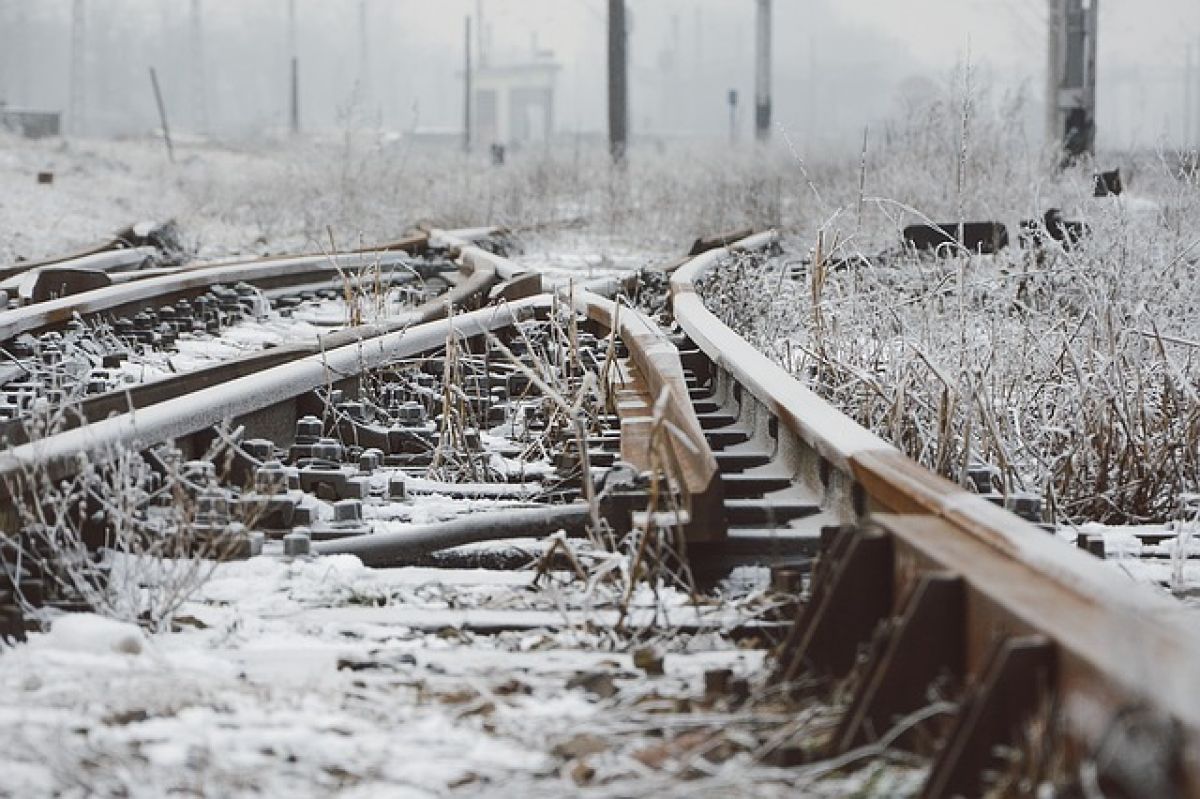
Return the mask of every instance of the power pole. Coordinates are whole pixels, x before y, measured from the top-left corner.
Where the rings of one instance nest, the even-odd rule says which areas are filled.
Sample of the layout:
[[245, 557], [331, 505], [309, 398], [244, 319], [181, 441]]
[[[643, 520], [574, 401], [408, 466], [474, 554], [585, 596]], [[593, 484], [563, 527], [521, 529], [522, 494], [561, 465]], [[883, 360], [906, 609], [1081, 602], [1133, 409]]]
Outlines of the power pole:
[[289, 73], [289, 115], [290, 131], [293, 136], [300, 133], [299, 87], [299, 66], [298, 57], [296, 0], [287, 0], [287, 38]]
[[736, 145], [738, 140], [737, 131], [739, 95], [737, 89], [729, 89], [727, 96], [727, 100], [729, 108], [729, 136], [731, 145]]
[[464, 48], [465, 65], [464, 72], [465, 85], [464, 108], [464, 137], [463, 146], [464, 152], [470, 153], [472, 145], [472, 118], [473, 86], [472, 59], [472, 21], [468, 15], [465, 19]]
[[757, 0], [757, 41], [756, 64], [756, 134], [759, 141], [765, 143], [770, 139], [772, 108], [771, 86], [772, 70], [772, 27], [771, 10], [772, 0]]
[[476, 13], [475, 20], [477, 45], [476, 49], [478, 64], [482, 68], [487, 66], [487, 56], [485, 46], [485, 22], [483, 0], [476, 0]]
[[77, 135], [85, 133], [85, 107], [86, 103], [85, 86], [87, 78], [86, 55], [87, 32], [86, 27], [86, 11], [83, 0], [74, 0], [72, 7], [71, 46], [71, 65], [69, 95], [68, 128]]
[[204, 57], [202, 9], [201, 0], [191, 0], [190, 9], [190, 35], [189, 44], [191, 91], [193, 107], [193, 123], [197, 133], [206, 133], [208, 129], [208, 114], [206, 98], [206, 79]]
[[1100, 0], [1049, 0], [1048, 17], [1049, 25], [1047, 75], [1047, 141], [1059, 143], [1067, 160], [1095, 152], [1096, 91], [1096, 49]]
[[[1194, 149], [1200, 142], [1200, 68], [1200, 64], [1193, 60], [1193, 66], [1190, 93], [1191, 101], [1191, 123], [1192, 139], [1185, 144]], [[1200, 42], [1197, 42], [1192, 53], [1200, 53]]]
[[0, 0], [0, 104], [12, 102], [13, 81], [12, 74], [15, 68], [15, 60], [12, 52], [15, 45], [12, 34], [15, 23], [10, 17], [10, 0]]
[[11, 102], [25, 104], [30, 104], [30, 81], [31, 71], [29, 67], [30, 55], [28, 32], [28, 11], [24, 2], [16, 2], [16, 16], [13, 33], [14, 42], [12, 57], [18, 77], [13, 82]]
[[620, 164], [624, 162], [628, 143], [628, 78], [626, 12], [625, 0], [609, 0], [608, 17], [608, 106], [610, 153], [615, 163]]
[[293, 135], [300, 134], [300, 86], [299, 63], [298, 58], [292, 57], [291, 62], [290, 110], [290, 130]]
[[287, 43], [289, 60], [298, 57], [297, 46], [297, 25], [296, 0], [287, 0]]
[[1192, 146], [1194, 115], [1193, 107], [1194, 91], [1194, 58], [1193, 45], [1189, 43], [1186, 48], [1186, 55], [1184, 76], [1183, 119], [1183, 149], [1188, 149]]
[[367, 0], [359, 0], [358, 12], [359, 34], [359, 89], [363, 103], [364, 109], [369, 110], [371, 94], [370, 69], [369, 25]]

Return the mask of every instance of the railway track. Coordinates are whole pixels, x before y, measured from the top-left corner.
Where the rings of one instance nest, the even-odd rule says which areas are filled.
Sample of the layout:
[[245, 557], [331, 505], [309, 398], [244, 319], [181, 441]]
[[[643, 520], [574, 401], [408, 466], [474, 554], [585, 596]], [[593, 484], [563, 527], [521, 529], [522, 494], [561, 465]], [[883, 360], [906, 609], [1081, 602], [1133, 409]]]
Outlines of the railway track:
[[[1028, 793], [1037, 784], [1131, 796], [1197, 795], [1200, 698], [1194, 689], [1200, 651], [1191, 614], [995, 504], [929, 473], [822, 401], [709, 313], [696, 285], [735, 254], [775, 247], [774, 234], [707, 240], [670, 273], [668, 325], [620, 299], [617, 281], [558, 287], [471, 242], [487, 230], [423, 234], [370, 253], [173, 269], [0, 313], [0, 339], [40, 365], [19, 381], [0, 465], [4, 496], [0, 520], [8, 537], [5, 631], [21, 634], [35, 605], [80, 606], [32, 523], [45, 488], [75, 480], [118, 452], [142, 452], [157, 487], [146, 507], [171, 503], [160, 488], [170, 482], [189, 511], [192, 548], [229, 556], [265, 553], [288, 558], [350, 554], [375, 567], [505, 565], [505, 555], [462, 547], [540, 535], [539, 570], [584, 573], [560, 532], [605, 549], [633, 539], [632, 570], [653, 580], [670, 577], [701, 593], [740, 566], [770, 567], [774, 604], [756, 617], [730, 617], [719, 608], [664, 615], [627, 605], [604, 609], [601, 615], [503, 612], [459, 614], [453, 624], [476, 634], [589, 624], [644, 628], [674, 624], [721, 634], [771, 652], [763, 689], [798, 703], [816, 697], [836, 710], [837, 723], [820, 736], [778, 742], [761, 756], [780, 768], [894, 748], [911, 752], [926, 765], [925, 796]], [[122, 328], [129, 347], [174, 346], [175, 314], [160, 311], [238, 283], [293, 310], [304, 293], [337, 292], [369, 283], [416, 254], [455, 265], [446, 292], [393, 316], [348, 324], [309, 343], [285, 344], [163, 379], [82, 395], [72, 415], [31, 436], [22, 410], [48, 394], [33, 378], [56, 374], [55, 337], [143, 318]], [[416, 494], [495, 503], [493, 509], [390, 531], [379, 521]], [[106, 541], [111, 524], [91, 483], [67, 522], [93, 545]], [[445, 627], [446, 616], [384, 608], [369, 617], [420, 629]]]

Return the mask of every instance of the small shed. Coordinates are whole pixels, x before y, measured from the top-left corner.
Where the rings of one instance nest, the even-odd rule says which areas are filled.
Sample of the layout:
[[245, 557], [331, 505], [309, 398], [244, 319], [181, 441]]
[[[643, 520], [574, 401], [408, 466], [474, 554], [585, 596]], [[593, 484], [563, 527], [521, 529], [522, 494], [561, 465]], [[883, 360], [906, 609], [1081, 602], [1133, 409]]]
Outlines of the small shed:
[[44, 138], [61, 135], [61, 113], [57, 112], [33, 110], [11, 107], [0, 102], [0, 129], [6, 130], [31, 139]]
[[499, 144], [508, 146], [544, 142], [550, 140], [554, 129], [555, 91], [556, 77], [562, 67], [555, 60], [544, 58], [530, 62], [498, 66], [484, 66], [474, 71], [472, 141], [484, 146]]

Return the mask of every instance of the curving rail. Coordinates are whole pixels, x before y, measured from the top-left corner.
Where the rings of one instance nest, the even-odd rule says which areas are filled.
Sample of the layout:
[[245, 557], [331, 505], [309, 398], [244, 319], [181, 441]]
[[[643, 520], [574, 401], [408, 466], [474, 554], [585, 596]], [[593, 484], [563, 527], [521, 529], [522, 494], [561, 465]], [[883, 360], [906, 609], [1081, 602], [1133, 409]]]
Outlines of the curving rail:
[[[1088, 760], [1115, 784], [1140, 796], [1138, 770], [1171, 775], [1173, 788], [1194, 795], [1200, 792], [1200, 693], [1194, 689], [1200, 661], [1200, 639], [1194, 615], [1179, 604], [1125, 578], [1081, 550], [919, 466], [823, 401], [720, 322], [704, 305], [695, 284], [738, 251], [763, 251], [775, 243], [769, 232], [699, 255], [671, 275], [671, 298], [676, 324], [712, 363], [714, 392], [736, 412], [738, 422], [771, 448], [771, 461], [759, 470], [786, 476], [812, 493], [825, 515], [823, 548], [810, 599], [780, 651], [777, 677], [785, 683], [816, 672], [854, 681], [854, 700], [829, 748], [838, 754], [875, 739], [900, 718], [928, 704], [928, 688], [946, 674], [958, 685], [958, 708], [944, 731], [926, 796], [975, 795], [984, 768], [1000, 768], [993, 752], [998, 744], [1019, 747], [1028, 726], [1041, 721], [1057, 754], [1075, 765]], [[1140, 734], [1154, 736], [1152, 763], [1140, 763], [1127, 745]]]
[[[683, 508], [667, 520], [643, 487], [625, 485], [599, 505], [616, 527], [663, 522], [683, 529], [693, 570], [717, 575], [736, 563], [771, 564], [778, 584], [795, 589], [811, 574], [811, 589], [776, 653], [775, 681], [786, 694], [831, 684], [850, 700], [824, 753], [837, 755], [885, 740], [932, 756], [926, 796], [977, 795], [985, 789], [984, 776], [1033, 763], [1090, 772], [1105, 788], [1131, 795], [1200, 794], [1200, 696], [1194, 685], [1200, 662], [1196, 622], [1182, 607], [1124, 579], [1075, 547], [923, 468], [822, 400], [718, 320], [705, 306], [696, 283], [738, 253], [767, 251], [777, 243], [774, 233], [754, 234], [726, 247], [724, 239], [703, 240], [670, 277], [670, 310], [679, 332], [664, 330], [647, 315], [591, 289], [618, 290], [614, 283], [546, 289], [540, 276], [472, 243], [482, 230], [428, 233], [399, 246], [453, 249], [465, 274], [452, 291], [399, 319], [331, 334], [316, 345], [281, 348], [122, 393], [122, 398], [97, 397], [77, 427], [34, 442], [20, 442], [0, 454], [0, 486], [20, 489], [22, 476], [36, 469], [58, 477], [81, 467], [80, 457], [173, 441], [190, 458], [204, 451], [216, 425], [232, 423], [250, 435], [288, 442], [317, 390], [352, 387], [364, 372], [438, 351], [452, 335], [484, 342], [493, 334], [567, 304], [599, 338], [611, 339], [609, 380], [618, 434], [599, 437], [597, 463], [629, 463], [636, 472], [662, 474]], [[319, 280], [367, 260], [392, 264], [386, 252], [185, 269], [0, 314], [0, 331], [39, 330], [78, 313], [107, 312], [216, 284], [247, 279], [267, 288]], [[358, 538], [318, 545], [319, 552], [355, 552], [381, 565], [453, 544], [510, 535], [518, 526], [541, 532], [589, 525], [596, 511], [577, 502], [494, 517], [475, 530], [468, 519], [422, 529], [412, 537]], [[435, 321], [449, 311], [482, 305], [486, 297], [499, 303]], [[0, 520], [10, 532], [18, 522], [9, 503]], [[933, 694], [942, 709], [922, 716]], [[807, 754], [781, 750], [784, 763]], [[475, 379], [491, 391], [491, 376]]]

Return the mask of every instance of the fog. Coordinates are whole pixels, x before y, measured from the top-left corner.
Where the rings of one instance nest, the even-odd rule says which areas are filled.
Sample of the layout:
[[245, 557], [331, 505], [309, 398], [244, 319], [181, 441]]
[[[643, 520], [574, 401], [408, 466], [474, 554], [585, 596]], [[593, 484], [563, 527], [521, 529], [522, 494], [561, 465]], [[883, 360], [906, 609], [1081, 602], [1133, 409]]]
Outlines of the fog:
[[[0, 0], [0, 98], [15, 106], [64, 111], [69, 132], [85, 135], [142, 135], [158, 126], [147, 69], [157, 68], [172, 124], [179, 132], [237, 139], [287, 128], [291, 47], [287, 0]], [[302, 127], [308, 132], [333, 132], [349, 127], [372, 127], [396, 132], [462, 130], [464, 19], [483, 11], [483, 54], [489, 66], [531, 61], [536, 51], [550, 51], [562, 67], [556, 79], [555, 136], [601, 135], [605, 128], [606, 0], [336, 0], [294, 0]], [[774, 34], [775, 121], [778, 137], [801, 149], [839, 146], [895, 112], [902, 97], [942, 92], [962, 65], [971, 63], [973, 84], [995, 95], [1023, 91], [1030, 135], [1040, 137], [1046, 12], [1043, 0], [776, 0]], [[754, 0], [629, 0], [632, 126], [635, 137], [727, 137], [730, 131], [729, 90], [737, 90], [741, 99], [734, 132], [748, 140], [753, 118]], [[1193, 114], [1200, 119], [1200, 4], [1192, 0], [1103, 0], [1099, 41], [1099, 141], [1102, 148], [1183, 144], [1187, 131], [1200, 136], [1200, 120], [1189, 125], [1183, 116], [1187, 44], [1196, 44]], [[73, 2], [84, 7], [84, 25], [72, 35]], [[82, 47], [73, 76], [72, 41]]]

